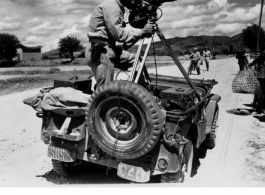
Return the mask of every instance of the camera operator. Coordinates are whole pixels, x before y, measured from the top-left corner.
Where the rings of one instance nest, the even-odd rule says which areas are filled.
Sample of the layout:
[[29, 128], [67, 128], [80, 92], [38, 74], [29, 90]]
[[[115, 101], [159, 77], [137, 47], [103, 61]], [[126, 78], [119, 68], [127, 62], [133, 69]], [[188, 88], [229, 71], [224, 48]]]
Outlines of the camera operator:
[[[88, 64], [91, 68], [94, 74], [96, 79], [96, 83], [97, 87], [109, 81], [113, 80], [114, 72], [114, 66], [121, 69], [126, 70], [133, 66], [135, 55], [128, 52], [124, 50], [122, 46], [117, 46], [116, 43], [117, 42], [129, 44], [137, 41], [142, 38], [149, 37], [152, 35], [155, 24], [153, 23], [147, 23], [143, 29], [126, 29], [123, 24], [125, 11], [125, 7], [131, 10], [136, 8], [139, 0], [105, 0], [100, 4], [96, 7], [91, 16], [88, 27], [87, 34], [89, 41], [88, 45], [86, 49], [86, 57]], [[139, 79], [139, 83], [143, 85], [147, 83], [144, 77], [144, 70]]]

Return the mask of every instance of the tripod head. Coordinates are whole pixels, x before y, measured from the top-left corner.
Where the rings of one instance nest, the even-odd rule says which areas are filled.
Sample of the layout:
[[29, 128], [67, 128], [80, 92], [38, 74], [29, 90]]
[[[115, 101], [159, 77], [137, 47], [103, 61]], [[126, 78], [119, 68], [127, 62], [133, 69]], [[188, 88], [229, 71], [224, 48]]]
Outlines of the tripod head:
[[[135, 28], [142, 28], [146, 25], [148, 21], [152, 21], [156, 22], [157, 20], [161, 18], [162, 14], [162, 10], [159, 8], [162, 4], [166, 2], [169, 2], [178, 1], [176, 0], [136, 0], [137, 2], [135, 9], [134, 9], [130, 11], [129, 20], [130, 25]], [[158, 8], [161, 12], [161, 14], [160, 18], [157, 18], [157, 12]]]

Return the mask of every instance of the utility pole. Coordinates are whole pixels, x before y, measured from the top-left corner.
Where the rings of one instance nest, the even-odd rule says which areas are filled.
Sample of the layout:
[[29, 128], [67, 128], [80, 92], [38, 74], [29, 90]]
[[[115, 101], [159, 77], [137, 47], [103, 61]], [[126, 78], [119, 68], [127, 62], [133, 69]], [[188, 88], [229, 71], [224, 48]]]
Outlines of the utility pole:
[[260, 17], [259, 22], [259, 27], [257, 41], [257, 46], [256, 51], [259, 51], [259, 43], [260, 37], [261, 25], [263, 10], [264, 0], [262, 0], [261, 3]]

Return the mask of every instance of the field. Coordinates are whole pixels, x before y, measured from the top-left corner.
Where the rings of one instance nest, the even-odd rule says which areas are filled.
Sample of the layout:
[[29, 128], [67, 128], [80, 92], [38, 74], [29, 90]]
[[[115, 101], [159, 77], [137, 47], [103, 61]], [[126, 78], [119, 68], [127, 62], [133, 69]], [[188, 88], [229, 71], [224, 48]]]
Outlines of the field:
[[[18, 64], [14, 67], [8, 68], [0, 68], [0, 95], [21, 91], [29, 89], [33, 89], [42, 86], [49, 86], [53, 85], [53, 79], [65, 79], [70, 78], [77, 75], [81, 78], [85, 78], [92, 73], [86, 62], [84, 58], [78, 58], [71, 62], [67, 59], [59, 59], [51, 60], [35, 61], [22, 62]], [[157, 56], [156, 58], [149, 56], [146, 61], [146, 67], [149, 68], [174, 65], [171, 57], [167, 56]], [[187, 56], [181, 56], [179, 59], [184, 63], [186, 63], [188, 59]], [[219, 55], [216, 59], [223, 59], [228, 57]]]
[[0, 82], [0, 95], [32, 89], [37, 88], [43, 86], [52, 86], [53, 84], [54, 79], [65, 79], [70, 78], [77, 75], [80, 77], [78, 78], [84, 78], [91, 74], [91, 70], [82, 70], [62, 71], [57, 68], [51, 68], [50, 70], [46, 71], [40, 71], [36, 70], [30, 71], [19, 71], [21, 70], [0, 73], [1, 77], [7, 76], [7, 79], [1, 79]]

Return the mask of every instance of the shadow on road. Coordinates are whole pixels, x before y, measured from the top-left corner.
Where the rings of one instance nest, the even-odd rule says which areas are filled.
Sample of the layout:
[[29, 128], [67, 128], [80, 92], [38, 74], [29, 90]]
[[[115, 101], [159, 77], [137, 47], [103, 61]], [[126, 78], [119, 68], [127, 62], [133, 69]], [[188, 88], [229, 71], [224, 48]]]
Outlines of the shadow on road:
[[[46, 179], [49, 182], [60, 185], [68, 184], [121, 184], [128, 184], [133, 183], [129, 181], [121, 178], [117, 176], [117, 169], [112, 168], [108, 170], [108, 174], [107, 171], [107, 167], [95, 164], [89, 163], [88, 163], [81, 173], [80, 173], [73, 177], [64, 177], [56, 173], [53, 169], [42, 175], [35, 176], [38, 177], [42, 177]], [[149, 182], [147, 183], [160, 183], [160, 177], [158, 176], [152, 176]]]
[[[93, 185], [102, 184], [133, 184], [133, 182], [121, 178], [117, 176], [117, 169], [112, 168], [108, 170], [108, 174], [107, 172], [107, 168], [104, 166], [99, 165], [90, 163], [88, 163], [85, 167], [82, 172], [72, 177], [64, 177], [58, 174], [52, 169], [53, 170], [47, 172], [42, 175], [38, 175], [35, 177], [40, 177], [44, 178], [49, 182], [59, 185], [72, 184], [72, 185], [95, 184]], [[194, 155], [193, 168], [191, 175], [192, 177], [196, 175], [199, 168], [201, 164], [199, 159], [204, 158], [205, 158], [206, 154], [206, 151], [202, 152], [200, 151]], [[156, 183], [160, 183], [160, 175], [155, 175], [157, 176], [151, 176], [149, 183], [148, 181], [149, 184]]]
[[261, 122], [265, 122], [265, 115], [261, 115], [263, 116], [254, 116], [254, 118], [256, 118]]
[[255, 111], [255, 109], [238, 108], [236, 109], [231, 109], [226, 111], [227, 113], [236, 115], [240, 115], [245, 116], [253, 114]]

